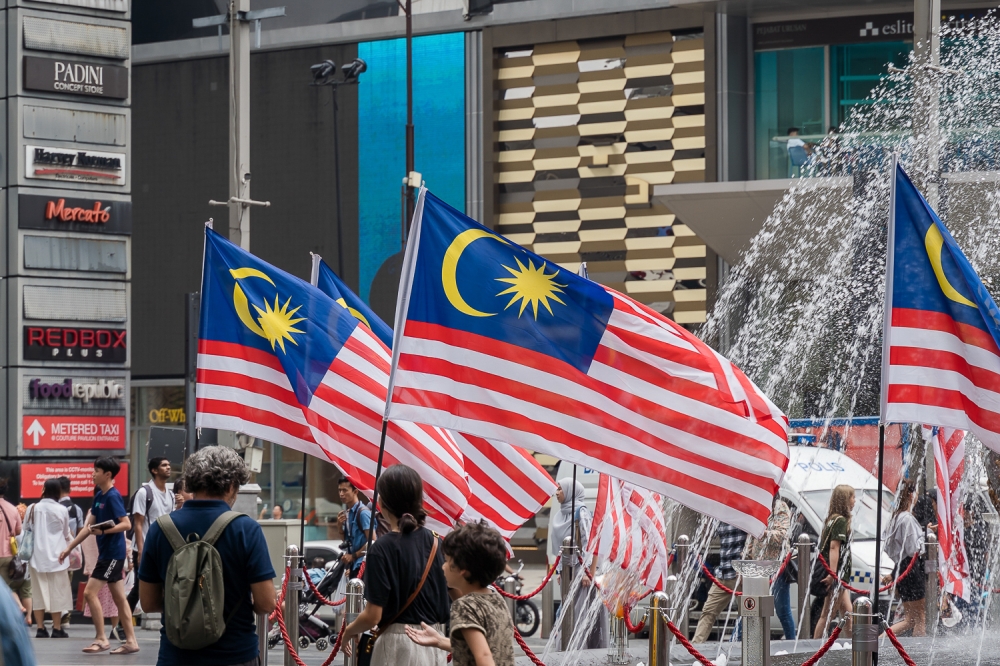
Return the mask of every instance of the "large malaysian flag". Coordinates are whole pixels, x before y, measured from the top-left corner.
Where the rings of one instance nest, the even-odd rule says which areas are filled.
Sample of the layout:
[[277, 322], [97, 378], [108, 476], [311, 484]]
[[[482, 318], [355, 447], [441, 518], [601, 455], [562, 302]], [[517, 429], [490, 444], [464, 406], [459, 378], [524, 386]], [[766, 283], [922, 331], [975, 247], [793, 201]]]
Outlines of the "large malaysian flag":
[[1000, 451], [1000, 310], [952, 236], [900, 166], [895, 169], [890, 206], [881, 388], [881, 421], [922, 423], [972, 431], [989, 448]]
[[629, 297], [578, 276], [504, 239], [423, 190], [404, 257], [393, 350], [395, 371], [388, 415], [506, 442], [574, 462], [659, 493], [754, 534], [764, 531], [775, 491], [788, 463], [787, 419], [740, 370], [680, 326]]

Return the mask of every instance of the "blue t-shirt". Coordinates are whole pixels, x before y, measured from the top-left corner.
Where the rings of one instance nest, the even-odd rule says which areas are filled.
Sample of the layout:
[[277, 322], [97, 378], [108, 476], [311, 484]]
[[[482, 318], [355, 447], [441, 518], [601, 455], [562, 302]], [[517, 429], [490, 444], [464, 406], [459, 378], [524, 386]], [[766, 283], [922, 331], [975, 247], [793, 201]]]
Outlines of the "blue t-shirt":
[[[275, 576], [262, 530], [259, 524], [249, 516], [241, 515], [229, 524], [215, 543], [223, 566], [225, 592], [223, 613], [226, 620], [226, 631], [217, 642], [200, 650], [183, 650], [171, 644], [162, 628], [157, 666], [212, 666], [244, 663], [258, 657], [258, 645], [250, 588], [251, 584], [272, 580]], [[158, 524], [150, 524], [138, 573], [139, 581], [163, 585], [173, 550]], [[186, 539], [190, 533], [205, 534], [216, 518], [231, 508], [222, 500], [188, 500], [182, 508], [169, 514], [182, 537]]]
[[[113, 485], [106, 493], [97, 488], [91, 510], [95, 518], [95, 525], [110, 520], [116, 524], [127, 515], [122, 496]], [[121, 560], [126, 560], [125, 535], [123, 531], [115, 534], [96, 536], [98, 551], [98, 560], [102, 561]]]
[[[360, 502], [356, 502], [349, 510], [345, 525], [346, 537], [350, 553], [356, 553], [365, 547], [367, 540], [365, 532], [371, 529], [372, 516], [371, 511]], [[363, 556], [352, 563], [351, 572], [359, 569], [365, 558]], [[358, 513], [360, 510], [360, 518]]]

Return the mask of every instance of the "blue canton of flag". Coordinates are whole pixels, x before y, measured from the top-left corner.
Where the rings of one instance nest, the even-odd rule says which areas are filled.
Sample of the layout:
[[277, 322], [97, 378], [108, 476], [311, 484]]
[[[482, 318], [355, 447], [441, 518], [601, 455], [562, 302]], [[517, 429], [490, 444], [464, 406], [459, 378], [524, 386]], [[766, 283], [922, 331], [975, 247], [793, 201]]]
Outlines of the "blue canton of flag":
[[895, 167], [890, 210], [884, 326], [881, 407], [882, 421], [923, 423], [972, 431], [983, 443], [1000, 452], [1000, 349], [1000, 310], [945, 225], [927, 203], [900, 166]]
[[391, 328], [358, 296], [353, 292], [331, 268], [318, 255], [313, 255], [317, 273], [317, 284], [318, 288], [348, 310], [354, 317], [364, 324], [391, 350], [393, 343], [393, 333]]
[[629, 297], [581, 277], [505, 239], [422, 190], [404, 260], [397, 314], [390, 415], [511, 443], [571, 461], [664, 495], [757, 535], [764, 530], [776, 487], [788, 464], [787, 423], [780, 411], [734, 366], [680, 326]]

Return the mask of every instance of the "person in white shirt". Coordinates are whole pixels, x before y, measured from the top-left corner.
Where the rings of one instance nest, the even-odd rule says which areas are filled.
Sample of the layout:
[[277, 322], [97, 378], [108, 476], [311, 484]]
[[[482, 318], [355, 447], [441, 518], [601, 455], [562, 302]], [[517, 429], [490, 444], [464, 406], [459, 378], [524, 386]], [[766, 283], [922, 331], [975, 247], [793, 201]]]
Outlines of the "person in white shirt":
[[29, 562], [30, 574], [33, 584], [34, 615], [37, 626], [36, 638], [48, 638], [49, 634], [45, 628], [44, 619], [45, 612], [50, 613], [53, 625], [52, 638], [67, 638], [67, 634], [62, 628], [62, 615], [73, 608], [70, 583], [66, 573], [70, 565], [69, 557], [60, 562], [60, 554], [73, 539], [69, 525], [69, 514], [66, 508], [59, 503], [61, 488], [58, 479], [53, 478], [45, 481], [41, 500], [26, 511], [25, 526], [34, 531], [34, 548]]
[[[900, 598], [903, 608], [903, 619], [891, 627], [894, 633], [901, 633], [911, 629], [913, 637], [926, 636], [926, 616], [925, 612], [926, 578], [924, 571], [924, 530], [913, 514], [913, 506], [915, 499], [915, 487], [911, 481], [903, 481], [900, 486], [895, 512], [885, 530], [883, 538], [885, 554], [897, 563], [893, 573], [882, 578], [882, 584], [886, 585], [896, 577], [895, 593]], [[913, 559], [917, 560], [911, 568], [910, 564]], [[905, 577], [899, 578], [904, 573], [908, 573]]]
[[[152, 479], [137, 490], [133, 498], [131, 512], [134, 532], [132, 554], [133, 566], [131, 570], [137, 572], [142, 556], [145, 541], [150, 525], [160, 517], [173, 511], [175, 507], [174, 493], [166, 488], [166, 484], [171, 474], [171, 464], [166, 458], [156, 457], [148, 460], [148, 469]], [[139, 586], [135, 584], [127, 597], [131, 609], [135, 610], [139, 597]]]

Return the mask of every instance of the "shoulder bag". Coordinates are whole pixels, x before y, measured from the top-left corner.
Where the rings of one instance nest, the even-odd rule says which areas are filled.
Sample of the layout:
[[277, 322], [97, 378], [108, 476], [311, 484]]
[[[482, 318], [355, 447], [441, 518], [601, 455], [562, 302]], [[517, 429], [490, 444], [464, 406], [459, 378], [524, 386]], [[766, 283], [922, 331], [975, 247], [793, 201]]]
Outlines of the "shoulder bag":
[[[833, 586], [823, 583], [828, 574], [826, 568], [819, 562], [819, 556], [827, 543], [829, 543], [831, 537], [832, 527], [836, 519], [831, 519], [824, 526], [818, 548], [817, 553], [811, 573], [809, 591], [814, 596], [825, 597]], [[837, 563], [839, 568], [840, 562]]]
[[33, 505], [29, 508], [22, 526], [22, 532], [20, 538], [17, 558], [24, 562], [29, 562], [33, 555], [34, 545], [34, 538], [33, 529], [35, 505]]
[[364, 633], [359, 638], [357, 650], [358, 660], [358, 666], [370, 666], [374, 645], [380, 634], [382, 627], [387, 627], [394, 623], [416, 599], [425, 583], [434, 562], [438, 547], [438, 536], [433, 535], [432, 547], [420, 580], [417, 586], [397, 613], [387, 622], [379, 622], [380, 626], [371, 633]]
[[11, 582], [19, 581], [25, 578], [27, 571], [27, 563], [18, 557], [17, 538], [14, 536], [9, 518], [5, 509], [0, 504], [0, 510], [3, 514], [10, 537], [10, 545], [13, 558], [8, 565], [8, 574]]

